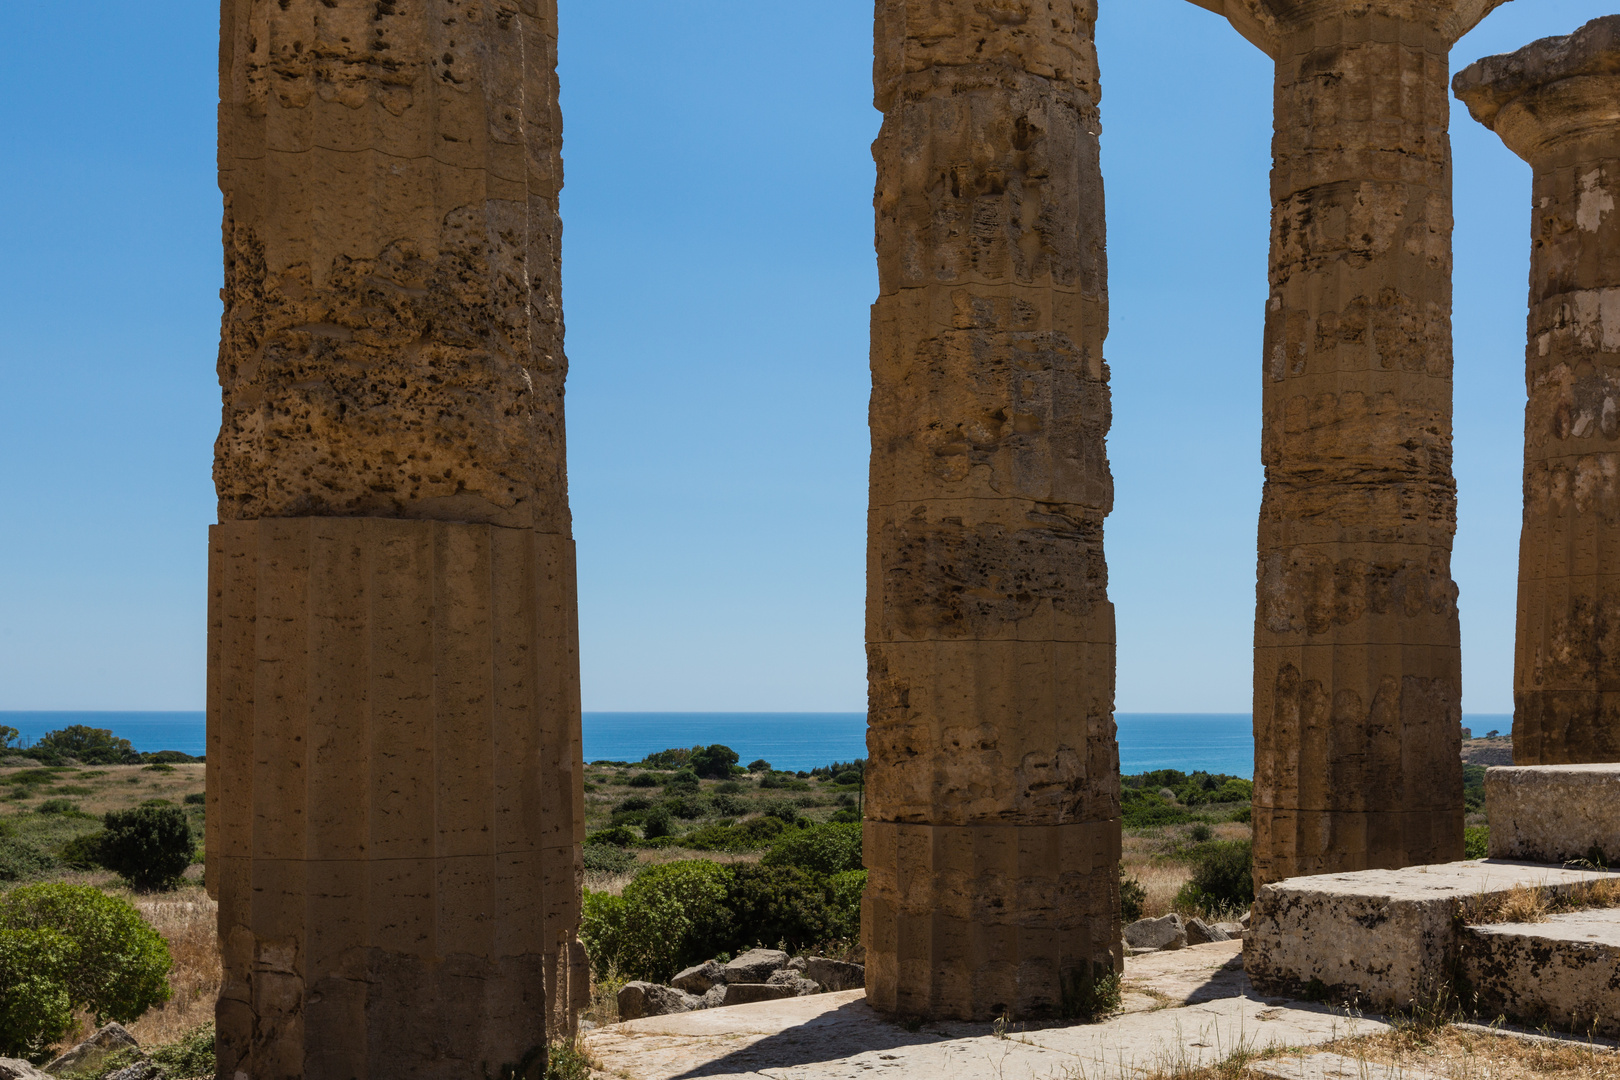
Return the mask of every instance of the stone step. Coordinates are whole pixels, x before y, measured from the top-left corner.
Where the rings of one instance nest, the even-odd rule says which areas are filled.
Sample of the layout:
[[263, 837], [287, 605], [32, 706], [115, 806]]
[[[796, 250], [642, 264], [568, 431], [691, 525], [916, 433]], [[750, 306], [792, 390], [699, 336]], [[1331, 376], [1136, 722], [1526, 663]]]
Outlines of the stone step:
[[1364, 871], [1290, 879], [1264, 886], [1258, 893], [1245, 952], [1245, 966], [1254, 986], [1267, 993], [1357, 1000], [1365, 1007], [1381, 1011], [1401, 1010], [1428, 1003], [1451, 988], [1465, 907], [1505, 897], [1517, 888], [1538, 888], [1561, 892], [1600, 881], [1620, 881], [1620, 873], [1491, 859], [1391, 870]]
[[1620, 763], [1493, 768], [1486, 772], [1485, 788], [1489, 826], [1489, 853], [1491, 857], [1549, 863], [1587, 860], [1596, 863], [1620, 862]]
[[1541, 922], [1468, 925], [1461, 934], [1461, 970], [1476, 995], [1475, 1007], [1484, 1014], [1505, 1017], [1517, 1023], [1606, 1036], [1620, 1035], [1620, 909], [1602, 909], [1551, 915]]

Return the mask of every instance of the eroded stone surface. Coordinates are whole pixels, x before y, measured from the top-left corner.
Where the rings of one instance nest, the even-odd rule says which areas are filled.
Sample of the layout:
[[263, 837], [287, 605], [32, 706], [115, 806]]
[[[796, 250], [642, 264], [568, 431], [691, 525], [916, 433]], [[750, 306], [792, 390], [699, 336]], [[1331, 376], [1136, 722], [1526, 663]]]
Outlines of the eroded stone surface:
[[1527, 886], [1563, 892], [1585, 882], [1620, 879], [1620, 875], [1518, 862], [1483, 860], [1392, 870], [1376, 870], [1292, 879], [1266, 885], [1259, 890], [1244, 955], [1246, 972], [1256, 987], [1268, 993], [1293, 994], [1310, 987], [1337, 998], [1354, 998], [1373, 1009], [1404, 1009], [1430, 1002], [1450, 982], [1458, 948], [1459, 916], [1465, 903], [1477, 903]]
[[1505, 1015], [1517, 1021], [1579, 1033], [1612, 1036], [1620, 1034], [1620, 910], [1610, 909], [1552, 915], [1544, 922], [1531, 924], [1509, 923], [1468, 927], [1463, 937], [1462, 969], [1478, 996], [1479, 1007], [1485, 1015]]
[[1620, 16], [1607, 16], [1566, 37], [1543, 39], [1511, 55], [1484, 58], [1456, 76], [1455, 90], [1473, 114], [1533, 167], [1529, 336], [1526, 351], [1525, 502], [1521, 537], [1513, 744], [1515, 765], [1541, 765], [1620, 761], [1620, 525], [1620, 216], [1615, 213], [1620, 187]]
[[1291, 1056], [1250, 1064], [1248, 1071], [1271, 1080], [1435, 1080], [1437, 1074], [1410, 1066], [1386, 1065], [1329, 1053], [1311, 1055]]
[[867, 629], [870, 687], [865, 855], [870, 873], [863, 910], [867, 987], [880, 1010], [930, 1017], [1040, 1016], [1062, 1011], [1064, 992], [1119, 964], [1117, 751], [1113, 718], [1113, 612], [1107, 598], [1102, 524], [1113, 500], [1105, 447], [1110, 411], [1104, 345], [1107, 305], [1093, 0], [1041, 0], [1009, 6], [962, 0], [879, 0], [874, 91], [885, 122], [874, 148], [880, 295], [872, 312], [871, 491]]
[[1260, 884], [1298, 875], [1447, 861], [1463, 854], [1459, 627], [1450, 559], [1455, 523], [1455, 485], [1452, 474], [1451, 173], [1446, 86], [1451, 45], [1501, 0], [1342, 0], [1305, 4], [1263, 0], [1197, 0], [1227, 16], [1276, 60], [1272, 243], [1264, 348], [1262, 456], [1267, 474], [1260, 517], [1255, 666], [1255, 874]]
[[1496, 858], [1555, 863], [1584, 859], [1604, 865], [1620, 861], [1620, 764], [1494, 768], [1487, 771], [1485, 785], [1489, 824], [1489, 854]]

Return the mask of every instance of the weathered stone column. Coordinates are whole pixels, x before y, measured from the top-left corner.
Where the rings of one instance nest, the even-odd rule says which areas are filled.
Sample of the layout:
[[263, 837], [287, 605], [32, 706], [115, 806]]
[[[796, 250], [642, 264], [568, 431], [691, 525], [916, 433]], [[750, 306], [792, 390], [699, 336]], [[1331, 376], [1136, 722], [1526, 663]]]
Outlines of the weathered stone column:
[[1266, 476], [1259, 529], [1254, 710], [1256, 749], [1255, 870], [1258, 883], [1294, 876], [1445, 861], [1463, 856], [1459, 628], [1450, 554], [1455, 527], [1455, 486], [1451, 469], [1452, 362], [1451, 281], [1452, 184], [1447, 85], [1450, 46], [1502, 0], [1194, 0], [1223, 14], [1276, 61], [1272, 241], [1263, 364], [1263, 458]]
[[1620, 189], [1620, 16], [1594, 20], [1572, 36], [1541, 40], [1514, 54], [1484, 59], [1460, 73], [1453, 86], [1474, 115], [1533, 167], [1532, 238], [1526, 383], [1528, 393], [1515, 674], [1514, 760], [1520, 766], [1620, 761], [1620, 214], [1614, 213]]
[[880, 297], [873, 309], [868, 618], [870, 713], [865, 849], [870, 876], [863, 907], [868, 999], [885, 1012], [932, 1017], [1044, 1016], [1083, 1011], [1094, 980], [1121, 964], [1117, 869], [1120, 838], [1117, 747], [1113, 719], [1114, 633], [1103, 552], [1103, 523], [1113, 498], [1104, 442], [1111, 415], [1103, 348], [1107, 322], [1104, 210], [1100, 169], [1094, 0], [878, 0], [876, 27], [876, 104], [886, 118], [874, 148]]
[[224, 407], [215, 465], [220, 524], [211, 530], [207, 878], [218, 909], [225, 976], [217, 1011], [220, 1076], [240, 1080], [539, 1076], [547, 1030], [567, 1029], [584, 982], [577, 936], [582, 810], [574, 568], [564, 469], [558, 195], [561, 181], [554, 0], [485, 4], [435, 0], [222, 0], [219, 175], [224, 199], [225, 290], [219, 371]]

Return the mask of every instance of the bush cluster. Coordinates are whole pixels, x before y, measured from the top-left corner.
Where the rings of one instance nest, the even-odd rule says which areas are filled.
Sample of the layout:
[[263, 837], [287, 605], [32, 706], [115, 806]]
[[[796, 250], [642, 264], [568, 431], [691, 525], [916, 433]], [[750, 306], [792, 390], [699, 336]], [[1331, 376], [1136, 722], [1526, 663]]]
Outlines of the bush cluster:
[[166, 944], [128, 902], [87, 886], [44, 884], [18, 887], [0, 897], [0, 1056], [33, 1056], [64, 1034], [78, 1008], [92, 1012], [98, 1024], [112, 1019], [126, 1024], [171, 996], [167, 979], [172, 962]]
[[135, 888], [143, 890], [173, 889], [193, 860], [194, 844], [189, 822], [183, 809], [169, 805], [144, 805], [131, 810], [110, 812], [104, 816], [104, 831], [76, 842], [72, 855], [78, 860], [99, 865], [123, 876]]
[[1478, 826], [1466, 826], [1464, 831], [1465, 847], [1465, 858], [1469, 860], [1476, 860], [1488, 858], [1489, 834], [1489, 825], [1480, 825]]
[[587, 890], [581, 934], [600, 975], [613, 968], [626, 977], [664, 981], [680, 969], [724, 953], [733, 954], [761, 944], [796, 951], [826, 942], [851, 939], [859, 935], [860, 899], [867, 875], [860, 865], [860, 827], [829, 824], [786, 833], [758, 864], [722, 864], [701, 860], [675, 862], [644, 868], [618, 897]]
[[1198, 909], [1211, 914], [1231, 911], [1251, 904], [1254, 898], [1252, 844], [1249, 840], [1215, 841], [1201, 845], [1193, 851], [1194, 874], [1177, 895], [1177, 907]]

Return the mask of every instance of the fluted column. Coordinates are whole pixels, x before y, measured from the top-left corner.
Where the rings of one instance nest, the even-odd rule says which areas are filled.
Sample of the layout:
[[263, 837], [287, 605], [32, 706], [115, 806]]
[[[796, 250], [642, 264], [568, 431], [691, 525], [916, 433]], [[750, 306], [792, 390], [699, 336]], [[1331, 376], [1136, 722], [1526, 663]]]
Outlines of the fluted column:
[[870, 716], [865, 842], [869, 881], [863, 906], [868, 998], [880, 1010], [916, 1017], [1056, 1016], [1081, 1010], [1095, 978], [1118, 969], [1118, 761], [1113, 718], [1114, 632], [1103, 551], [1103, 523], [1113, 496], [1104, 443], [1109, 424], [1106, 269], [1093, 0], [1044, 0], [991, 6], [969, 0], [878, 0], [876, 27], [875, 101], [885, 120], [874, 149], [880, 296], [873, 310], [868, 609]]
[[1254, 711], [1256, 749], [1255, 870], [1258, 883], [1294, 876], [1447, 861], [1463, 855], [1458, 594], [1449, 569], [1457, 500], [1451, 466], [1452, 368], [1451, 287], [1452, 184], [1447, 87], [1450, 45], [1502, 0], [1194, 0], [1223, 14], [1276, 61], [1270, 279], [1262, 363], [1265, 485], [1259, 526]]
[[448, 0], [222, 0], [218, 179], [224, 196], [225, 290], [219, 369], [224, 404], [215, 461], [220, 523], [210, 532], [208, 886], [217, 899], [225, 975], [217, 1011], [220, 1076], [265, 1080], [540, 1076], [547, 1033], [568, 1030], [586, 981], [577, 940], [582, 814], [574, 557], [565, 481], [558, 199], [561, 183], [555, 0], [485, 5]]
[[1620, 761], [1620, 214], [1615, 213], [1620, 187], [1620, 15], [1593, 21], [1572, 35], [1541, 40], [1511, 55], [1486, 58], [1460, 73], [1453, 86], [1472, 113], [1533, 167], [1532, 236], [1526, 376], [1524, 508], [1520, 555], [1513, 745], [1517, 765], [1575, 764]]

